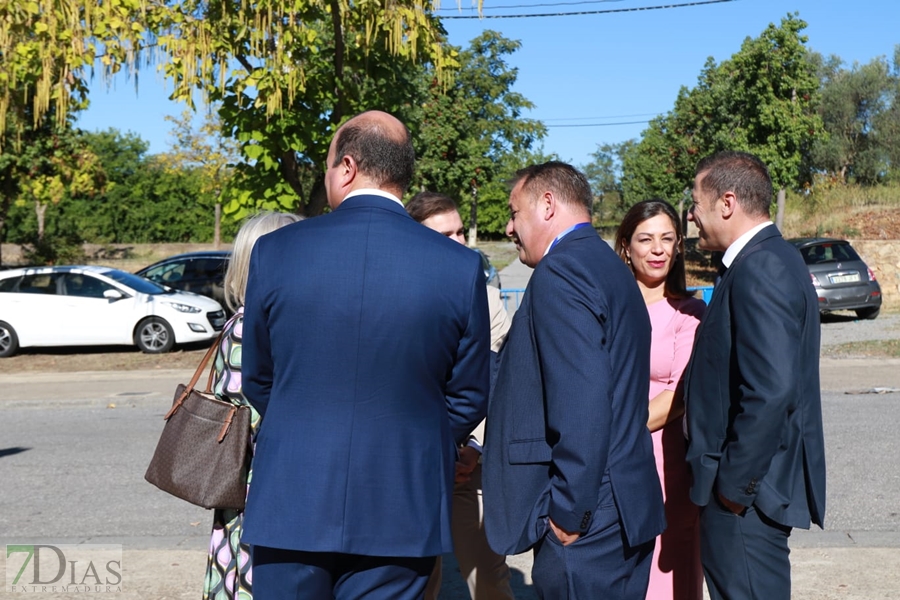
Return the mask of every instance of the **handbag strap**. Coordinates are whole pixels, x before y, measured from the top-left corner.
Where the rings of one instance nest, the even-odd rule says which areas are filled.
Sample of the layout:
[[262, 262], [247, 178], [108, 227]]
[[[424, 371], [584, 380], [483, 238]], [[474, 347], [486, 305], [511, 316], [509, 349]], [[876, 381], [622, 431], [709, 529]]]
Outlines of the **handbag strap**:
[[[202, 359], [190, 381], [183, 391], [181, 395], [164, 417], [166, 421], [178, 410], [199, 380], [202, 373], [205, 367], [221, 343], [224, 333], [228, 328], [224, 327]], [[214, 365], [210, 365], [210, 374], [207, 382], [206, 393], [210, 393], [212, 384]]]

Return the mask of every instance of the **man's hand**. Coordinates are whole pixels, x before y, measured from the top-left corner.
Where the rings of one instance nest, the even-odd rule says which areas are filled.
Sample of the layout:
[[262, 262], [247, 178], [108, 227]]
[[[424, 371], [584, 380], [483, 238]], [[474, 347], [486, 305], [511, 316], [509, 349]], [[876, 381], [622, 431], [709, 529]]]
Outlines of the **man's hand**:
[[459, 461], [456, 462], [455, 481], [457, 484], [466, 482], [471, 479], [471, 474], [477, 465], [480, 454], [476, 449], [470, 446], [465, 446], [459, 449]]
[[552, 519], [549, 519], [549, 524], [554, 534], [564, 547], [576, 541], [580, 537], [580, 533], [577, 532], [573, 533], [568, 532], [560, 528], [554, 523]]
[[746, 507], [740, 504], [734, 502], [726, 498], [720, 493], [718, 493], [718, 498], [721, 504], [736, 515], [740, 515], [744, 511]]

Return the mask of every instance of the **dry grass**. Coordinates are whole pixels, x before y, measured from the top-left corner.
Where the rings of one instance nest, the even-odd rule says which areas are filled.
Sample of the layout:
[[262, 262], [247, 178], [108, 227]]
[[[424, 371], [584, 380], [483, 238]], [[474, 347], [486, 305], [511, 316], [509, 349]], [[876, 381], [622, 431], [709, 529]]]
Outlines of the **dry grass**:
[[63, 372], [178, 369], [192, 370], [196, 368], [209, 345], [194, 344], [176, 348], [175, 351], [164, 354], [144, 354], [132, 347], [120, 346], [37, 348], [22, 349], [14, 356], [0, 359], [0, 374], [13, 374], [29, 372]]
[[846, 185], [822, 185], [820, 190], [809, 194], [789, 193], [787, 198], [784, 227], [786, 237], [818, 237], [822, 236], [857, 239], [900, 239], [900, 186], [882, 186], [871, 188]]

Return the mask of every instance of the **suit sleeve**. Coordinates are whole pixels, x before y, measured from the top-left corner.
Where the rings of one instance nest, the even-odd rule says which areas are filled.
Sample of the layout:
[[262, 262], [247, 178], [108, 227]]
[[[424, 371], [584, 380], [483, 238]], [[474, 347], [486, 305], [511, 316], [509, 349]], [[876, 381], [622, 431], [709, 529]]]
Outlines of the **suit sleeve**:
[[780, 445], [783, 427], [788, 415], [797, 405], [795, 378], [800, 371], [801, 333], [805, 316], [805, 296], [799, 285], [810, 280], [794, 277], [778, 256], [770, 252], [760, 252], [744, 260], [739, 273], [735, 273], [731, 293], [731, 307], [733, 327], [732, 398], [730, 409], [734, 417], [717, 473], [717, 491], [729, 500], [750, 507], [758, 492], [758, 483], [763, 480]]
[[479, 263], [477, 270], [473, 273], [468, 319], [462, 336], [459, 342], [456, 360], [449, 377], [446, 389], [446, 398], [452, 433], [457, 444], [463, 444], [476, 426], [483, 420], [486, 415], [490, 372], [490, 327], [486, 291]]
[[587, 530], [597, 499], [601, 479], [606, 470], [611, 436], [612, 407], [611, 394], [611, 365], [602, 318], [597, 312], [598, 301], [602, 311], [603, 294], [574, 275], [575, 270], [562, 263], [562, 257], [545, 257], [546, 265], [540, 274], [536, 272], [531, 281], [533, 300], [531, 317], [543, 380], [548, 442], [552, 449], [551, 486], [549, 516], [559, 527], [571, 532]]
[[268, 328], [263, 277], [260, 267], [260, 244], [256, 243], [252, 252], [245, 296], [242, 349], [242, 386], [244, 394], [248, 401], [258, 412], [263, 417], [269, 401], [273, 378], [273, 364], [271, 350], [271, 342]]

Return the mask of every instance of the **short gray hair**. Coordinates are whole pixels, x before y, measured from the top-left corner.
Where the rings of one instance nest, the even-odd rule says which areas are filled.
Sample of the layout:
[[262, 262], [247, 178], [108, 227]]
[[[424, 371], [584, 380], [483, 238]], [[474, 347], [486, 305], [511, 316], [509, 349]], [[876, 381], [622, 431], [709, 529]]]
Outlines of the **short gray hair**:
[[285, 226], [299, 221], [304, 218], [295, 214], [274, 212], [262, 212], [250, 218], [242, 225], [235, 238], [231, 257], [224, 281], [225, 301], [228, 307], [234, 311], [244, 305], [249, 266], [252, 250], [259, 237]]

